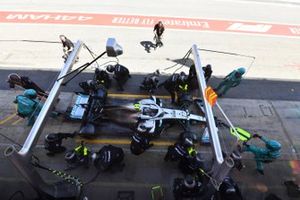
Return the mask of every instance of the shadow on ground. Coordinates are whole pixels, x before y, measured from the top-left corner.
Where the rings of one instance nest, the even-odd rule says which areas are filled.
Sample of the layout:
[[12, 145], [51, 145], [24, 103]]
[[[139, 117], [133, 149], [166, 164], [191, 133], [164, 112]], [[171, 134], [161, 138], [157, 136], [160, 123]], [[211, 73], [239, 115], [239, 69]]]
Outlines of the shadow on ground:
[[151, 47], [153, 50], [156, 46], [153, 42], [149, 41], [141, 41], [140, 44], [144, 47], [146, 52], [149, 53], [151, 53]]
[[171, 59], [167, 58], [166, 60], [174, 62], [181, 65], [190, 67], [194, 62], [191, 58], [187, 58], [175, 59]]

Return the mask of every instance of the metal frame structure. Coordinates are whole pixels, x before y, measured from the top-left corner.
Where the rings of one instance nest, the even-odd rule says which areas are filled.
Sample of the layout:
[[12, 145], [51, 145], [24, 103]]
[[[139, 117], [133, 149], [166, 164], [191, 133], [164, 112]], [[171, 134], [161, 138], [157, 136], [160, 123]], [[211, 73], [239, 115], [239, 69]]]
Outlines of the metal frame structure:
[[208, 129], [209, 133], [212, 143], [213, 151], [215, 155], [215, 158], [218, 163], [218, 164], [222, 164], [224, 160], [218, 134], [211, 105], [208, 102], [205, 97], [205, 90], [207, 86], [206, 83], [203, 70], [202, 69], [201, 61], [197, 45], [194, 44], [192, 47], [192, 52], [194, 57], [194, 61], [198, 82], [198, 84], [201, 91], [201, 94], [203, 98], [205, 114]]
[[[205, 97], [205, 90], [207, 86], [206, 83], [203, 70], [202, 69], [198, 46], [194, 44], [192, 47], [192, 51], [194, 58], [194, 62], [199, 86], [203, 100], [204, 104], [205, 115], [210, 137], [212, 143], [212, 147], [214, 154], [215, 161], [210, 171], [211, 173], [211, 182], [214, 187], [218, 190], [221, 184], [230, 171], [234, 166], [234, 160], [229, 156], [223, 157], [223, 154], [219, 139], [218, 133], [214, 117], [212, 110], [212, 106], [208, 102]], [[217, 102], [216, 105], [221, 109]], [[231, 127], [233, 125], [230, 123]], [[225, 118], [230, 120], [227, 117]]]
[[55, 102], [57, 98], [60, 93], [60, 89], [65, 78], [59, 78], [65, 76], [71, 69], [76, 59], [83, 44], [81, 41], [77, 41], [72, 52], [63, 66], [58, 78], [50, 92], [48, 97], [39, 114], [21, 150], [18, 153], [14, 146], [8, 147], [5, 151], [5, 155], [26, 179], [32, 187], [36, 190], [39, 195], [49, 197], [50, 199], [57, 198], [66, 198], [73, 197], [78, 193], [80, 189], [71, 184], [62, 186], [62, 185], [49, 184], [45, 182], [32, 164], [32, 150], [42, 132], [48, 116], [52, 109]]

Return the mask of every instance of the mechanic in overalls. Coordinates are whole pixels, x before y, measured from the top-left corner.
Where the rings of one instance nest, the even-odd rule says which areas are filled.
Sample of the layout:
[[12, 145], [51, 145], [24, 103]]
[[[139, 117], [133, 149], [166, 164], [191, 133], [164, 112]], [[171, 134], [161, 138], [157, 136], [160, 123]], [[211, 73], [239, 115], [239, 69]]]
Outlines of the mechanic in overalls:
[[34, 89], [37, 93], [38, 95], [42, 97], [43, 96], [47, 97], [48, 95], [45, 91], [29, 78], [30, 77], [24, 76], [19, 76], [18, 74], [14, 73], [10, 74], [9, 74], [7, 82], [9, 83], [9, 87], [11, 88], [15, 88], [15, 85], [17, 85], [24, 88], [25, 89]]
[[142, 154], [146, 150], [154, 145], [151, 143], [150, 145], [150, 140], [144, 136], [137, 134], [136, 134], [132, 136], [132, 139], [130, 147], [131, 153], [135, 154], [133, 155], [138, 155]]
[[162, 83], [158, 85], [160, 86], [157, 87], [161, 87], [163, 85], [166, 90], [170, 93], [171, 97], [171, 102], [174, 103], [175, 103], [176, 93], [176, 89], [178, 84], [179, 74], [175, 73], [176, 74], [173, 74], [167, 79]]
[[115, 170], [122, 171], [125, 165], [123, 161], [124, 159], [124, 152], [122, 148], [111, 145], [105, 145], [97, 152], [92, 155], [92, 159], [95, 167], [99, 170], [104, 171], [109, 171], [114, 172]]
[[281, 145], [278, 141], [274, 140], [271, 140], [263, 136], [257, 135], [259, 134], [255, 134], [254, 133], [253, 138], [258, 138], [264, 142], [265, 143], [265, 147], [266, 148], [258, 147], [255, 145], [250, 145], [244, 142], [243, 144], [243, 148], [241, 150], [244, 152], [252, 152], [254, 155], [255, 160], [257, 165], [256, 168], [259, 173], [263, 175], [264, 174], [264, 170], [263, 163], [268, 163], [272, 162], [281, 156], [280, 149], [281, 149]]
[[231, 177], [228, 176], [224, 178], [223, 181], [220, 186], [219, 190], [215, 192], [215, 193], [211, 199], [212, 200], [242, 200], [244, 199], [239, 188], [237, 184]]
[[106, 70], [110, 73], [114, 73], [114, 78], [117, 82], [118, 86], [118, 90], [120, 91], [124, 91], [123, 85], [124, 87], [124, 85], [131, 76], [128, 69], [125, 66], [118, 64], [114, 65], [111, 65], [107, 66]]
[[175, 199], [181, 199], [197, 197], [203, 193], [205, 188], [201, 182], [199, 181], [197, 177], [194, 177], [190, 175], [187, 175], [184, 179], [178, 178], [175, 179], [173, 185], [173, 191]]
[[160, 40], [162, 40], [162, 36], [164, 32], [165, 29], [163, 24], [160, 20], [157, 24], [155, 24], [153, 31], [155, 35], [154, 38], [155, 42], [155, 46], [154, 50], [155, 49], [158, 47], [162, 47], [163, 45], [162, 41]]
[[178, 83], [178, 85], [176, 89], [177, 101], [177, 102], [180, 106], [189, 105], [189, 104], [192, 100], [192, 97], [190, 91], [188, 76], [183, 72], [181, 72], [179, 76]]
[[28, 118], [28, 122], [27, 124], [28, 126], [32, 126], [34, 123], [39, 113], [43, 106], [43, 104], [37, 100], [37, 95], [36, 91], [32, 89], [29, 89], [24, 91], [23, 95], [18, 95], [15, 100], [14, 103], [17, 103], [17, 109], [18, 115], [24, 118]]
[[203, 70], [206, 83], [208, 82], [211, 77], [212, 73], [213, 72], [210, 64], [209, 64], [204, 67], [202, 67], [202, 71]]
[[180, 170], [184, 173], [190, 174], [197, 173], [201, 167], [201, 170], [204, 166], [204, 159], [202, 155], [196, 151], [196, 150], [193, 144], [192, 146], [191, 146], [187, 148], [188, 152], [188, 156], [186, 157], [184, 157], [180, 160], [179, 165]]
[[[171, 97], [171, 101], [174, 105], [176, 98], [177, 94], [181, 87], [183, 87], [183, 89], [189, 87], [184, 85], [186, 82], [187, 84], [187, 77], [184, 72], [179, 73], [181, 74], [175, 73], [173, 74], [162, 83], [157, 86], [160, 87], [163, 85], [166, 90], [170, 93]], [[182, 86], [179, 85], [182, 84]]]
[[185, 138], [183, 142], [178, 142], [173, 145], [170, 145], [168, 148], [167, 154], [165, 156], [164, 160], [167, 161], [178, 161], [183, 159], [186, 158], [190, 157], [190, 152], [192, 155], [193, 149], [193, 144], [192, 139], [188, 138]]
[[140, 84], [140, 89], [145, 90], [152, 94], [157, 88], [159, 80], [159, 76], [160, 74], [159, 70], [154, 71], [156, 72], [150, 74], [145, 77], [141, 85]]
[[[195, 66], [194, 64], [190, 66], [188, 77], [188, 82], [189, 88], [190, 90], [194, 90], [199, 88], [198, 83], [198, 82]], [[202, 67], [202, 69], [204, 73], [204, 77], [206, 81], [206, 83], [208, 82], [211, 77], [212, 73], [213, 72], [210, 64], [208, 64], [204, 67]]]
[[68, 57], [73, 50], [74, 49], [74, 45], [71, 40], [70, 40], [65, 36], [64, 35], [60, 35], [59, 37], [61, 41], [62, 42], [64, 55], [61, 57], [66, 61]]
[[[207, 66], [202, 67], [202, 69], [204, 73], [204, 75], [206, 82], [207, 83], [211, 77], [213, 70], [212, 72], [212, 68], [210, 64], [205, 65]], [[195, 66], [194, 64], [190, 66], [189, 73], [189, 79], [193, 78], [197, 79]]]
[[102, 84], [106, 89], [110, 89], [109, 88], [111, 84], [111, 80], [108, 73], [104, 70], [101, 70], [97, 68], [95, 70], [95, 78], [98, 84]]
[[74, 147], [74, 151], [77, 157], [79, 162], [81, 162], [87, 169], [89, 166], [89, 152], [88, 148], [85, 145], [83, 141], [81, 141], [81, 144], [75, 148]]
[[241, 67], [236, 70], [233, 71], [225, 77], [215, 90], [217, 93], [219, 97], [225, 95], [230, 88], [235, 87], [239, 85], [242, 79], [243, 74], [246, 72], [245, 68], [243, 67]]

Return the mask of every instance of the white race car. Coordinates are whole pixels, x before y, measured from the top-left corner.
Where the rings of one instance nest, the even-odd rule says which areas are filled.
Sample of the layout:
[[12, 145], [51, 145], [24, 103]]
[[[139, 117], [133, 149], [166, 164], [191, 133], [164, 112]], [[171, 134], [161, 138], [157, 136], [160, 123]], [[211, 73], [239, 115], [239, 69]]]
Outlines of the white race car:
[[[163, 129], [165, 124], [164, 122], [175, 120], [206, 122], [205, 117], [198, 115], [192, 114], [187, 110], [182, 110], [166, 108], [162, 107], [162, 103], [161, 100], [153, 96], [148, 99], [143, 99], [133, 104], [129, 104], [114, 106], [110, 106], [104, 105], [100, 108], [97, 106], [97, 109], [93, 108], [93, 103], [88, 102], [89, 96], [84, 96], [80, 95], [72, 109], [71, 113], [71, 117], [75, 119], [81, 119], [83, 122], [82, 127], [80, 131], [81, 134], [93, 135], [95, 131], [96, 126], [101, 126], [101, 122], [105, 121], [109, 121], [131, 129], [134, 131], [141, 133], [156, 135], [160, 134]], [[91, 106], [80, 106], [78, 102], [84, 102], [84, 104], [91, 104]]]
[[151, 96], [150, 99], [143, 99], [132, 105], [126, 106], [130, 109], [134, 109], [138, 111], [139, 112], [138, 116], [137, 131], [143, 133], [149, 133], [151, 134], [159, 132], [163, 127], [163, 121], [166, 120], [184, 120], [188, 121], [191, 120], [201, 122], [206, 122], [206, 121], [205, 117], [189, 113], [188, 110], [180, 110], [167, 108], [163, 108], [160, 100], [153, 96]]

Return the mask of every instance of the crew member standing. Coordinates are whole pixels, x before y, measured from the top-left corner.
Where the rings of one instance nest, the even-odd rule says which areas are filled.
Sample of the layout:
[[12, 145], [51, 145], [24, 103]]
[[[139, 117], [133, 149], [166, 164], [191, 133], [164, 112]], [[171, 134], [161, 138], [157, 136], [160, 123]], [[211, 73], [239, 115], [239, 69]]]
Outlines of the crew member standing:
[[36, 91], [32, 89], [27, 89], [29, 90], [25, 90], [23, 95], [18, 95], [15, 100], [14, 103], [17, 103], [17, 109], [18, 115], [24, 118], [28, 118], [28, 126], [32, 126], [34, 123], [42, 108], [43, 104], [38, 101], [37, 99], [37, 95]]
[[104, 70], [101, 70], [97, 68], [95, 70], [95, 78], [98, 84], [102, 84], [106, 89], [110, 89], [109, 88], [111, 84], [111, 80], [108, 73]]
[[69, 55], [73, 50], [74, 49], [74, 45], [71, 40], [66, 37], [67, 36], [61, 35], [59, 37], [61, 41], [62, 42], [64, 55], [61, 57], [66, 61]]
[[76, 155], [80, 162], [82, 162], [82, 163], [87, 169], [89, 166], [89, 151], [87, 147], [85, 145], [83, 141], [81, 141], [81, 144], [74, 149], [74, 151]]
[[178, 161], [189, 158], [193, 151], [194, 153], [194, 147], [192, 139], [188, 138], [185, 138], [184, 140], [180, 142], [176, 142], [174, 145], [170, 145], [168, 148], [167, 154], [165, 156], [164, 160], [167, 161], [171, 160], [172, 161]]
[[255, 145], [250, 145], [246, 143], [242, 143], [244, 144], [244, 148], [241, 150], [244, 151], [252, 152], [254, 155], [255, 160], [257, 165], [256, 167], [257, 171], [261, 174], [265, 174], [264, 173], [263, 163], [269, 163], [275, 160], [280, 157], [281, 153], [280, 154], [281, 145], [278, 141], [274, 140], [271, 140], [265, 137], [261, 136], [257, 134], [255, 134], [254, 133], [253, 138], [258, 138], [264, 142], [265, 144], [265, 148], [259, 147], [258, 147]]
[[162, 41], [161, 41], [163, 33], [165, 29], [163, 24], [160, 20], [157, 24], [155, 24], [153, 31], [155, 35], [154, 38], [156, 44], [155, 45], [156, 47], [154, 48], [160, 47], [164, 46], [163, 45]]
[[[190, 88], [188, 89], [193, 90], [194, 90], [199, 88], [198, 83], [198, 82], [195, 66], [194, 64], [190, 66], [188, 78], [188, 83]], [[203, 73], [204, 71], [204, 76], [206, 83], [208, 82], [211, 77], [212, 73], [213, 72], [210, 64], [208, 64], [204, 67], [202, 67]]]
[[206, 82], [207, 83], [211, 77], [213, 70], [212, 72], [211, 65], [209, 64], [204, 67], [202, 67], [204, 74], [204, 75]]
[[181, 72], [179, 76], [178, 83], [176, 90], [177, 98], [177, 103], [179, 106], [183, 106], [187, 108], [190, 104], [192, 101], [192, 97], [190, 93], [191, 89], [190, 91], [188, 77], [184, 72]]
[[180, 75], [178, 73], [174, 73], [176, 74], [173, 74], [166, 80], [162, 83], [158, 85], [158, 88], [162, 86], [163, 85], [166, 90], [170, 93], [171, 97], [171, 102], [174, 103], [175, 103], [176, 93], [178, 87], [179, 79]]
[[246, 71], [244, 67], [241, 67], [236, 70], [233, 71], [225, 77], [215, 90], [217, 93], [219, 97], [223, 96], [230, 88], [238, 86], [240, 84], [242, 77], [242, 76]]
[[150, 74], [145, 77], [141, 85], [140, 84], [140, 89], [148, 91], [151, 94], [153, 94], [155, 90], [156, 90], [158, 86], [159, 78], [160, 73], [159, 70], [154, 71], [156, 72]]
[[131, 152], [135, 155], [139, 155], [141, 154], [147, 149], [153, 146], [152, 142], [150, 145], [150, 140], [147, 138], [137, 134], [135, 134], [132, 138], [132, 139], [130, 147]]
[[111, 65], [107, 66], [106, 70], [111, 73], [115, 73], [114, 74], [113, 78], [117, 81], [118, 87], [118, 88], [120, 91], [124, 91], [123, 85], [124, 87], [124, 85], [131, 76], [128, 69], [125, 66], [118, 64], [114, 65]]

